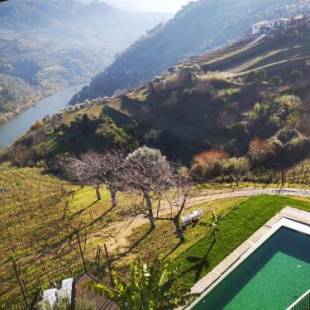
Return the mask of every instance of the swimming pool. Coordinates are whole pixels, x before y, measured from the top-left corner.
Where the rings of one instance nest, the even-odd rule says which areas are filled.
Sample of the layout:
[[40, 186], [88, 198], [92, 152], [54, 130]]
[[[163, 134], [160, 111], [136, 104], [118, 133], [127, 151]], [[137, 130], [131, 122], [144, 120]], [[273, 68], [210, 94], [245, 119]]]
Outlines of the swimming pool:
[[284, 226], [278, 229], [261, 245], [235, 268], [209, 292], [195, 303], [191, 309], [198, 310], [215, 310], [219, 309], [236, 310], [250, 309], [251, 310], [270, 310], [285, 309], [310, 288], [310, 239], [309, 235]]

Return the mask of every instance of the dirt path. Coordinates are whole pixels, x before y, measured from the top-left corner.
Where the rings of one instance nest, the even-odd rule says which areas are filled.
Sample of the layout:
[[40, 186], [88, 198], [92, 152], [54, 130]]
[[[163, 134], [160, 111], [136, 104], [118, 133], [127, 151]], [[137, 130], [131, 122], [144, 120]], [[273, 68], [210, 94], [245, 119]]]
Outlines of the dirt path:
[[[272, 188], [268, 189], [247, 188], [240, 190], [236, 190], [232, 189], [223, 191], [224, 190], [213, 191], [209, 190], [203, 191], [196, 195], [189, 198], [187, 204], [187, 209], [203, 203], [224, 199], [238, 197], [247, 197], [261, 195], [270, 195], [291, 196], [310, 197], [310, 190], [306, 190], [290, 188], [286, 188], [276, 189]], [[130, 236], [133, 234], [134, 230], [149, 222], [147, 219], [140, 215], [139, 216], [128, 218], [127, 219], [110, 225], [102, 233], [109, 237], [107, 244], [111, 252], [118, 253], [122, 252], [128, 249], [130, 245]], [[169, 215], [171, 211], [169, 205], [163, 204], [159, 214], [161, 217]]]
[[289, 196], [293, 196], [310, 197], [310, 190], [297, 189], [291, 188], [282, 188], [278, 189], [272, 188], [268, 189], [247, 188], [240, 190], [232, 190], [228, 192], [220, 191], [216, 192], [205, 191], [200, 193], [196, 196], [192, 197], [188, 200], [188, 207], [192, 207], [199, 204], [207, 202], [215, 201], [216, 200], [237, 197], [245, 197], [261, 195], [272, 195]]

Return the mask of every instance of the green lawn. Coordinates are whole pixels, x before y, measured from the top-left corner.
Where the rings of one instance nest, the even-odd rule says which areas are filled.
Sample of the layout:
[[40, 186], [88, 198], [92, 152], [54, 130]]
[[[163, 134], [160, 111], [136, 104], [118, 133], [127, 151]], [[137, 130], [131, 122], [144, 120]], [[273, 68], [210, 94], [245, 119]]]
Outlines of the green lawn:
[[187, 284], [190, 287], [202, 277], [210, 271], [235, 249], [255, 232], [259, 228], [272, 217], [282, 209], [287, 206], [310, 211], [310, 202], [278, 196], [260, 196], [250, 198], [236, 205], [222, 220], [219, 225], [219, 231], [216, 242], [211, 249], [212, 240], [207, 236], [205, 236], [180, 255], [178, 257], [176, 261], [180, 264], [181, 271], [183, 272], [182, 282]]

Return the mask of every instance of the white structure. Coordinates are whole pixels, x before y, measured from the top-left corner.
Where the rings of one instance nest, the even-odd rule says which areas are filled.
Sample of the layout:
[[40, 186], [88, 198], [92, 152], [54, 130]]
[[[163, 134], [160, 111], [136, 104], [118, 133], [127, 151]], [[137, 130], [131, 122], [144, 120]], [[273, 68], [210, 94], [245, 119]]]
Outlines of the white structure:
[[252, 33], [253, 35], [262, 34], [267, 34], [277, 30], [287, 30], [292, 21], [289, 19], [284, 18], [280, 18], [270, 21], [261, 21], [257, 23], [252, 26]]
[[45, 290], [43, 293], [43, 301], [47, 302], [52, 306], [54, 306], [56, 304], [57, 300], [57, 290], [56, 288], [52, 288], [52, 289]]
[[291, 22], [291, 20], [286, 18], [279, 18], [281, 19], [277, 19], [275, 22], [275, 26], [278, 28], [281, 28], [285, 30], [287, 30]]
[[271, 29], [269, 28], [273, 27], [273, 23], [269, 21], [261, 21], [257, 23], [252, 26], [252, 34], [254, 35], [262, 33], [265, 29]]
[[[62, 282], [61, 290], [58, 290], [57, 294], [58, 296], [58, 298], [66, 298], [71, 302], [72, 291], [73, 283], [74, 279], [72, 278], [67, 278], [69, 279], [64, 279]], [[62, 294], [62, 296], [59, 295]]]
[[52, 288], [52, 289], [45, 290], [43, 293], [43, 302], [47, 303], [53, 308], [56, 304], [58, 300], [67, 299], [71, 304], [72, 290], [74, 280], [73, 278], [69, 278], [67, 279], [62, 280], [62, 284], [61, 289]]
[[182, 224], [186, 226], [196, 221], [203, 216], [203, 210], [201, 209], [199, 209], [192, 212], [192, 213], [186, 216], [182, 217]]

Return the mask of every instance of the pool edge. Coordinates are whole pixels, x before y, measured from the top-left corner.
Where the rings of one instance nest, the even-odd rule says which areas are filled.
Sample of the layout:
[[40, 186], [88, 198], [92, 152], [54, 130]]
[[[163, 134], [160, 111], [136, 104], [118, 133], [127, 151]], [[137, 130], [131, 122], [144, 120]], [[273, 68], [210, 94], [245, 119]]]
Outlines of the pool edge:
[[191, 290], [191, 293], [201, 295], [194, 302], [184, 308], [184, 309], [189, 310], [195, 306], [227, 276], [236, 268], [278, 230], [282, 227], [286, 227], [310, 235], [310, 212], [297, 209], [290, 207], [286, 207], [269, 220], [260, 228], [238, 247], [221, 262], [211, 271], [194, 285]]

